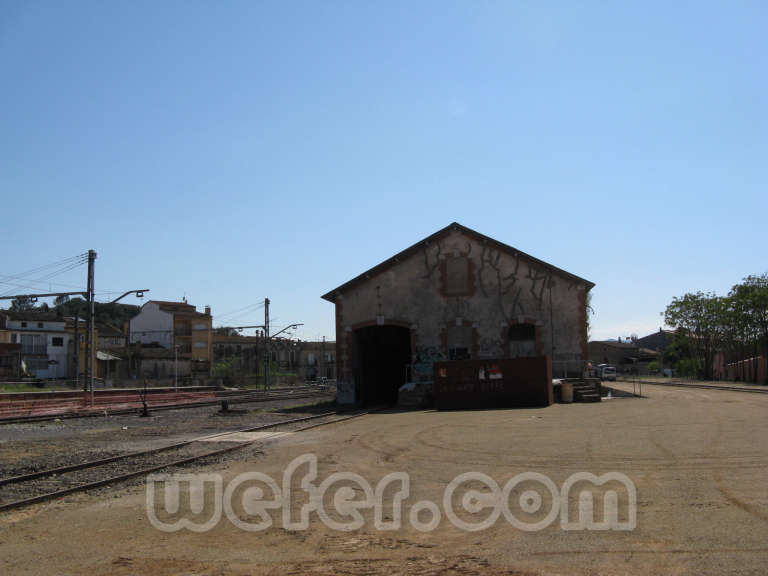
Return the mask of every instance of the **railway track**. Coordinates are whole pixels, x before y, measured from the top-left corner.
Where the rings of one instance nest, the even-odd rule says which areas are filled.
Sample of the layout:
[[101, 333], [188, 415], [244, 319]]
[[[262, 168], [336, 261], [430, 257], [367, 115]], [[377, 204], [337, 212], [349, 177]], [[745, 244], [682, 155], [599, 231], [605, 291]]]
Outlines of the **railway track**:
[[237, 438], [235, 435], [282, 428], [288, 428], [280, 432], [298, 432], [355, 418], [368, 414], [370, 410], [351, 413], [329, 412], [263, 425], [203, 436], [158, 448], [129, 453], [0, 479], [0, 513], [41, 502], [58, 499], [67, 495], [119, 483], [139, 476], [240, 450], [261, 441], [267, 440], [272, 436], [263, 436], [249, 439]]
[[[179, 403], [157, 404], [148, 403], [149, 411], [162, 411], [213, 406], [219, 405], [224, 401], [231, 405], [282, 400], [314, 398], [331, 395], [332, 392], [310, 387], [283, 389], [271, 391], [238, 392], [234, 391], [228, 391], [213, 398], [199, 401]], [[133, 414], [140, 410], [140, 406], [120, 407], [111, 409], [108, 405], [98, 409], [87, 412], [56, 412], [34, 415], [0, 418], [0, 424], [15, 424], [64, 419], [94, 417], [104, 416], [104, 414], [115, 415]]]
[[[662, 382], [643, 380], [636, 380], [635, 382], [645, 385], [664, 386], [669, 387], [688, 388], [709, 389], [742, 392], [762, 394], [768, 394], [768, 387], [764, 388], [750, 388], [744, 387], [702, 384], [688, 383], [676, 381]], [[619, 380], [619, 382], [630, 384], [634, 382], [631, 380]]]

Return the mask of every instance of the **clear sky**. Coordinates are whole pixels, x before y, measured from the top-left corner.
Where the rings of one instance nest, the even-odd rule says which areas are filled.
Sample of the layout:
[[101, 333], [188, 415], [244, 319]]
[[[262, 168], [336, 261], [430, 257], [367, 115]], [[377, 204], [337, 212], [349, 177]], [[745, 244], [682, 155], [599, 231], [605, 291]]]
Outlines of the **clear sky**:
[[[227, 2], [59, 2], [0, 0], [0, 262], [4, 293], [29, 290], [8, 284], [10, 276], [95, 248], [97, 292], [150, 288], [150, 297], [212, 306], [214, 318], [269, 298], [276, 326], [303, 321], [299, 338], [334, 337], [333, 305], [319, 298], [324, 293], [450, 223], [459, 222], [594, 282], [594, 339], [658, 330], [661, 312], [673, 296], [698, 289], [723, 293], [747, 274], [766, 272], [768, 140], [768, 2], [425, 2]], [[84, 266], [32, 286], [56, 291], [85, 284]], [[262, 309], [228, 316], [229, 324], [260, 323]]]

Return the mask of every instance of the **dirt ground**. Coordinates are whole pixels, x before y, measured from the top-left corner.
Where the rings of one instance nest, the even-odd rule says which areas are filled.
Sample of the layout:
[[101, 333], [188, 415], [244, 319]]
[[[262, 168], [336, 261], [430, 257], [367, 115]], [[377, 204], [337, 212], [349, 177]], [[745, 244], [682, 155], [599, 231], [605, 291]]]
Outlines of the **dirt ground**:
[[[308, 530], [285, 531], [277, 514], [272, 528], [258, 532], [243, 531], [225, 517], [207, 532], [163, 532], [150, 525], [143, 486], [134, 486], [9, 513], [0, 517], [0, 574], [185, 575], [306, 574], [434, 575], [441, 574], [765, 574], [768, 566], [768, 395], [712, 390], [647, 387], [646, 398], [616, 398], [596, 404], [555, 405], [544, 409], [381, 413], [270, 440], [262, 446], [262, 453], [194, 470], [222, 473], [225, 485], [242, 472], [261, 471], [280, 481], [287, 464], [298, 455], [313, 454], [318, 458], [318, 483], [334, 472], [355, 472], [375, 485], [386, 473], [402, 471], [410, 476], [410, 496], [404, 501], [404, 526], [397, 531], [376, 531], [368, 513], [363, 528], [350, 531], [333, 530], [312, 513]], [[519, 472], [545, 473], [558, 487], [572, 474], [618, 472], [627, 475], [637, 488], [637, 524], [633, 531], [565, 531], [557, 520], [539, 532], [520, 530], [502, 517], [485, 530], [470, 533], [451, 524], [444, 513], [435, 531], [419, 532], [408, 520], [412, 503], [427, 500], [441, 505], [447, 483], [463, 472], [484, 472], [501, 485]]]

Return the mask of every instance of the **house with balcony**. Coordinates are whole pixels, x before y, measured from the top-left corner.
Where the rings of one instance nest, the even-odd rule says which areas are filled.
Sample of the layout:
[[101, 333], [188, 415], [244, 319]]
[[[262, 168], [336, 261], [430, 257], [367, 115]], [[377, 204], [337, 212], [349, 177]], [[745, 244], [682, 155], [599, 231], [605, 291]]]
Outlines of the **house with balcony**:
[[4, 330], [9, 344], [21, 346], [15, 349], [19, 359], [19, 370], [20, 374], [43, 379], [58, 378], [67, 378], [69, 370], [69, 352], [72, 336], [67, 330], [65, 319], [53, 312], [0, 310], [0, 329]]
[[299, 353], [298, 357], [299, 371], [304, 380], [316, 380], [320, 378], [326, 378], [330, 380], [336, 380], [335, 345], [335, 341], [305, 341], [299, 343]]
[[130, 320], [128, 339], [131, 345], [139, 343], [145, 346], [154, 346], [174, 351], [174, 356], [189, 362], [192, 377], [210, 376], [212, 349], [212, 319], [210, 307], [206, 306], [204, 313], [198, 312], [196, 307], [184, 301], [180, 302], [156, 301], [152, 300], [143, 305], [139, 313]]
[[10, 342], [11, 332], [7, 330], [0, 328], [0, 380], [16, 380], [20, 378], [21, 374], [20, 366], [21, 366], [21, 344], [13, 344]]

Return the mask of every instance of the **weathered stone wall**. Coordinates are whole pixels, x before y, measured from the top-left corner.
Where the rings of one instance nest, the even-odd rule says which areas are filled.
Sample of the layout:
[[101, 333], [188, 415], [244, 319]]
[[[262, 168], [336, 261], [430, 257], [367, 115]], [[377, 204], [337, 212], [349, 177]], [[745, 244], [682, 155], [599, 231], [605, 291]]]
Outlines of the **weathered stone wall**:
[[[336, 295], [338, 378], [342, 383], [350, 380], [350, 341], [356, 329], [367, 325], [394, 324], [410, 328], [414, 379], [430, 377], [433, 361], [446, 358], [446, 329], [450, 326], [471, 326], [474, 337], [473, 358], [507, 357], [509, 353], [507, 335], [509, 326], [518, 323], [536, 324], [536, 353], [553, 357], [553, 375], [560, 376], [567, 372], [580, 373], [586, 354], [586, 293], [589, 287], [585, 283], [519, 254], [511, 254], [467, 235], [459, 230], [453, 230], [439, 240], [423, 244], [421, 252], [414, 253], [383, 272]], [[455, 288], [456, 259], [468, 259], [469, 280], [462, 295], [452, 295], [448, 288]]]

